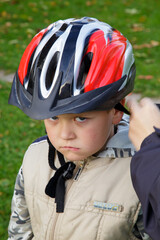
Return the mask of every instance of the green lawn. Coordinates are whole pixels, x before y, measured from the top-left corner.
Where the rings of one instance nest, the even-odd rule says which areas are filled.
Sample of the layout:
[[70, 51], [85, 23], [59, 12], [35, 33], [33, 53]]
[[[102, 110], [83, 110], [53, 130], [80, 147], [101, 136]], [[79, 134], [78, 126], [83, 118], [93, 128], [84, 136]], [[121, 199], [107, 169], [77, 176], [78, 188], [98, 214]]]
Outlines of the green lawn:
[[10, 208], [14, 185], [15, 180], [17, 173], [22, 161], [23, 155], [26, 149], [30, 143], [34, 141], [37, 137], [42, 136], [45, 134], [43, 122], [39, 121], [32, 120], [28, 117], [24, 115], [24, 113], [17, 108], [7, 104], [11, 83], [0, 82], [0, 142], [0, 239], [3, 240], [7, 239], [7, 228], [11, 209]]
[[[149, 1], [143, 0], [123, 0], [119, 1], [115, 0], [90, 0], [86, 1], [82, 0], [54, 0], [0, 0], [0, 70], [4, 70], [8, 73], [15, 72], [19, 64], [22, 55], [26, 47], [29, 43], [33, 36], [43, 28], [47, 27], [51, 23], [59, 19], [74, 17], [90, 16], [106, 22], [123, 33], [130, 41], [133, 45], [137, 68], [137, 73], [134, 92], [140, 93], [145, 96], [160, 97], [160, 82], [159, 65], [160, 43], [160, 1], [156, 0]], [[10, 207], [15, 178], [21, 163], [23, 155], [28, 145], [35, 139], [40, 136], [44, 135], [44, 129], [43, 122], [31, 120], [15, 107], [8, 105], [8, 98], [11, 84], [1, 81], [0, 84], [0, 171], [0, 239], [4, 240], [7, 239], [7, 229], [10, 212]]]
[[149, 1], [143, 0], [122, 0], [117, 2], [117, 0], [67, 0], [69, 1], [61, 0], [27, 0], [23, 1], [19, 0], [0, 0], [0, 69], [4, 69], [8, 72], [15, 72], [18, 66], [21, 57], [24, 50], [29, 43], [32, 37], [41, 29], [47, 26], [51, 23], [59, 19], [63, 19], [73, 17], [91, 16], [108, 23], [122, 32], [131, 42], [133, 44], [137, 68], [137, 74], [135, 87], [135, 91], [146, 96], [158, 97], [160, 90], [159, 60], [160, 46], [160, 13], [160, 1], [156, 0]]

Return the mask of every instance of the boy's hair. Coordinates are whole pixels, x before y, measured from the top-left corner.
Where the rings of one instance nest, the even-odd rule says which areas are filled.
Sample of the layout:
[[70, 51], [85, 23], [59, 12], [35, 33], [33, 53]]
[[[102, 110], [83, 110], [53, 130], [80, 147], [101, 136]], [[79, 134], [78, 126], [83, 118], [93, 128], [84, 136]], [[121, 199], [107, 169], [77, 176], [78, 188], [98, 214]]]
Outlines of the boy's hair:
[[15, 75], [9, 100], [9, 103], [19, 107], [26, 114], [32, 118], [37, 119], [44, 119], [66, 113], [79, 113], [94, 110], [108, 110], [114, 107], [129, 93], [133, 90], [136, 69], [131, 44], [120, 32], [114, 29], [109, 25], [94, 18], [85, 17], [80, 19], [72, 19], [60, 20], [50, 25], [38, 33], [32, 40], [26, 49], [23, 55], [18, 69]]

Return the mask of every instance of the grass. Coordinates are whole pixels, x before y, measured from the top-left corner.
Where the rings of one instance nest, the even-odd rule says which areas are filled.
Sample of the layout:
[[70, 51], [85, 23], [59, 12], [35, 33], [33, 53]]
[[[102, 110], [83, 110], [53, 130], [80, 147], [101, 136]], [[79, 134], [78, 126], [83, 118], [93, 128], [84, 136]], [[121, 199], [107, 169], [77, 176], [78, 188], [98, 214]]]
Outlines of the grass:
[[92, 16], [108, 23], [123, 33], [130, 41], [133, 44], [137, 68], [137, 75], [135, 85], [135, 92], [140, 93], [145, 96], [158, 97], [160, 90], [159, 61], [160, 43], [159, 39], [160, 33], [160, 29], [159, 25], [160, 21], [160, 16], [159, 12], [160, 8], [160, 1], [154, 0], [149, 3], [144, 0], [139, 1], [137, 0], [123, 0], [118, 2], [115, 0], [87, 0], [72, 0], [68, 1], [62, 0], [27, 0], [23, 1], [19, 0], [1, 0], [0, 5], [0, 68], [4, 69], [8, 72], [15, 72], [19, 64], [22, 55], [26, 47], [29, 43], [32, 37], [41, 29], [46, 27], [51, 23], [59, 19], [63, 19], [73, 17]]
[[[23, 1], [19, 0], [0, 0], [0, 69], [10, 73], [15, 72], [19, 64], [22, 54], [34, 35], [42, 29], [46, 27], [51, 23], [59, 19], [74, 17], [90, 16], [106, 22], [123, 33], [130, 41], [133, 45], [137, 68], [137, 75], [135, 83], [135, 92], [140, 93], [144, 96], [159, 97], [160, 87], [159, 62], [160, 44], [159, 38], [160, 34], [160, 16], [159, 12], [160, 8], [160, 1], [154, 0], [150, 3], [145, 0], [123, 0], [119, 1], [115, 0], [62, 0], [27, 0]], [[23, 155], [28, 145], [36, 138], [44, 134], [44, 127], [42, 121], [35, 121], [30, 119], [26, 116], [17, 108], [7, 104], [11, 84], [0, 81], [0, 135], [0, 189], [0, 239], [4, 240], [7, 239], [7, 229], [10, 212], [11, 199], [13, 192], [15, 178], [22, 161]]]
[[8, 98], [11, 85], [10, 83], [0, 82], [0, 103], [1, 101], [0, 110], [0, 160], [1, 158], [0, 165], [0, 210], [0, 239], [3, 240], [7, 239], [7, 229], [11, 208], [10, 208], [14, 185], [15, 179], [19, 168], [21, 164], [24, 153], [28, 145], [36, 139], [36, 138], [45, 134], [43, 122], [39, 121], [32, 120], [28, 117], [24, 115], [22, 111], [15, 107], [8, 105]]

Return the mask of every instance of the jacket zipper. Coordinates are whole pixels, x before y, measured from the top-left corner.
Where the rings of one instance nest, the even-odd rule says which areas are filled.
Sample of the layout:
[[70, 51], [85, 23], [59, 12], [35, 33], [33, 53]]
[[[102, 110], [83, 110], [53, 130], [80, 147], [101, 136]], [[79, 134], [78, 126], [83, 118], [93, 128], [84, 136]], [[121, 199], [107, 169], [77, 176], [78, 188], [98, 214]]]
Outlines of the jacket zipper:
[[[83, 161], [79, 164], [79, 166], [78, 170], [77, 170], [75, 175], [72, 181], [71, 181], [65, 194], [69, 194], [68, 193], [73, 183], [73, 181], [78, 181], [79, 178], [86, 164], [86, 161], [85, 160]], [[54, 231], [54, 238], [56, 233], [55, 232], [55, 231], [59, 215], [59, 213], [56, 213], [56, 215], [53, 227]]]
[[73, 179], [74, 181], [78, 181], [79, 178], [83, 170], [86, 163], [86, 161], [83, 161], [80, 165]]
[[[49, 238], [50, 240], [53, 238], [51, 237], [54, 236], [53, 240], [54, 238], [55, 240], [55, 233], [56, 225], [59, 213], [56, 212], [56, 206], [55, 206], [53, 215], [53, 217], [55, 213], [55, 217], [53, 222], [51, 222], [51, 224], [48, 230], [49, 234]], [[52, 218], [49, 220], [52, 221]], [[53, 235], [52, 235], [52, 233], [53, 231]], [[52, 232], [51, 230], [52, 228]]]

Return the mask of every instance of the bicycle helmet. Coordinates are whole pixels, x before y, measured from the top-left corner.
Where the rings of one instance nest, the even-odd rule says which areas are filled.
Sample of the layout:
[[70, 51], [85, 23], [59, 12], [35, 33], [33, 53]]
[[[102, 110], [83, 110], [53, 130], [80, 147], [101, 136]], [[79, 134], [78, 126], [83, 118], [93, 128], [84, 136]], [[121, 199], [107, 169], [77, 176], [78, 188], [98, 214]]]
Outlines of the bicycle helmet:
[[84, 17], [80, 19], [72, 19], [60, 20], [50, 25], [38, 33], [32, 40], [26, 49], [23, 55], [18, 69], [14, 77], [11, 91], [9, 99], [9, 103], [18, 107], [26, 114], [33, 119], [44, 119], [66, 113], [79, 113], [94, 110], [108, 110], [115, 107], [124, 97], [133, 90], [135, 75], [135, 63], [131, 44], [120, 32], [109, 25], [94, 18]]

